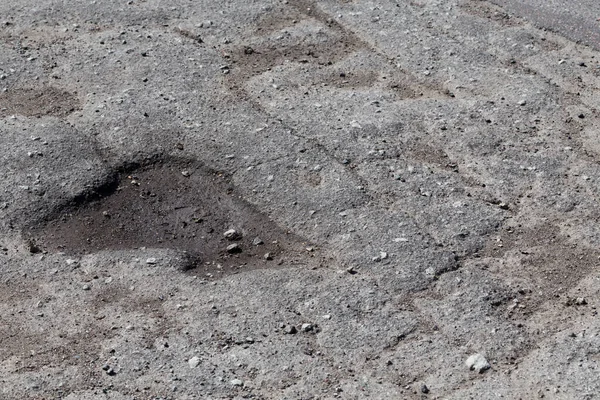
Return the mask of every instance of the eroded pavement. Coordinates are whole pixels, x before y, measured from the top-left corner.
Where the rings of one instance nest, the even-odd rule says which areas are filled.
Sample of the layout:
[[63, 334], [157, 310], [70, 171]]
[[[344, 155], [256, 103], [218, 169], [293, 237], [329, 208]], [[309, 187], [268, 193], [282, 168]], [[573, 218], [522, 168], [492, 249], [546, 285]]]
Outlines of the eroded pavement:
[[[597, 108], [600, 71], [596, 51], [535, 26], [487, 2], [462, 0], [370, 1], [149, 1], [22, 1], [0, 3], [0, 171], [0, 397], [8, 399], [206, 399], [519, 398], [592, 399], [600, 390], [597, 373], [600, 338], [596, 307], [599, 288], [599, 121]], [[480, 352], [492, 367], [480, 374], [464, 365], [468, 357]], [[232, 241], [223, 236], [230, 228], [242, 235]]]

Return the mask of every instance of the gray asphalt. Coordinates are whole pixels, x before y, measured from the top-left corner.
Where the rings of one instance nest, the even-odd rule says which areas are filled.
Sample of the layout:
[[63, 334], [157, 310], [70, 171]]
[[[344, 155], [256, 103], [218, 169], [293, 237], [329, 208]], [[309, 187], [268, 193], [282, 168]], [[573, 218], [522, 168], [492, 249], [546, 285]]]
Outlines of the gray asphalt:
[[600, 1], [596, 0], [491, 0], [491, 2], [500, 6], [510, 12], [530, 21], [539, 27], [549, 29], [570, 39], [590, 46], [596, 49], [600, 49], [600, 14]]
[[[267, 400], [334, 399], [590, 399], [600, 392], [600, 336], [598, 268], [600, 253], [600, 52], [536, 27], [544, 24], [557, 30], [593, 24], [595, 4], [572, 3], [562, 11], [556, 3], [511, 2], [530, 23], [510, 20], [484, 0], [356, 1], [324, 0], [132, 0], [0, 0], [0, 400], [262, 399]], [[235, 255], [224, 232], [237, 230]]]

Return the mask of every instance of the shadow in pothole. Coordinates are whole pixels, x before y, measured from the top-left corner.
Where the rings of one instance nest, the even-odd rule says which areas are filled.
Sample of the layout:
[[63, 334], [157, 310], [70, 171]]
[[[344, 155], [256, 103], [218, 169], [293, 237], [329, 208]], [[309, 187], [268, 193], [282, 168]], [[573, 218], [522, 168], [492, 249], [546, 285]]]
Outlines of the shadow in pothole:
[[[62, 252], [75, 256], [107, 250], [120, 250], [145, 248], [165, 248], [184, 251], [194, 263], [186, 268], [202, 266], [207, 271], [224, 273], [236, 269], [270, 267], [283, 264], [290, 264], [307, 258], [307, 245], [304, 240], [284, 230], [240, 197], [226, 175], [209, 169], [194, 161], [174, 160], [156, 160], [151, 163], [124, 168], [115, 173], [112, 180], [93, 191], [77, 198], [42, 219], [30, 224], [23, 232], [32, 244], [32, 251]], [[232, 229], [237, 232], [232, 237], [226, 237], [225, 232]], [[232, 245], [237, 245], [236, 249], [227, 249]]]

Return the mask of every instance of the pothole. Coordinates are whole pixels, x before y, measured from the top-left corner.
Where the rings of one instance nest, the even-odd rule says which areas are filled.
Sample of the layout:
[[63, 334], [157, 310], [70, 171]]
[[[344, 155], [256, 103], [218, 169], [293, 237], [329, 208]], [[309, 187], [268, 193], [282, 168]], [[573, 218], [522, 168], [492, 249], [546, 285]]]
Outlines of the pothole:
[[49, 86], [38, 88], [30, 88], [14, 89], [0, 94], [0, 118], [16, 114], [31, 117], [51, 116], [62, 117], [69, 115], [74, 111], [81, 108], [77, 95]]
[[240, 197], [225, 174], [213, 171], [193, 161], [171, 160], [125, 169], [115, 174], [114, 180], [83, 199], [79, 198], [51, 215], [30, 225], [24, 232], [32, 243], [32, 251], [64, 252], [69, 255], [82, 255], [107, 250], [121, 250], [147, 248], [161, 248], [179, 250], [188, 253], [196, 265], [189, 267], [199, 267], [222, 274], [246, 268], [272, 267], [284, 264], [288, 265], [305, 258], [310, 254], [307, 250], [308, 244], [300, 238], [284, 230]]

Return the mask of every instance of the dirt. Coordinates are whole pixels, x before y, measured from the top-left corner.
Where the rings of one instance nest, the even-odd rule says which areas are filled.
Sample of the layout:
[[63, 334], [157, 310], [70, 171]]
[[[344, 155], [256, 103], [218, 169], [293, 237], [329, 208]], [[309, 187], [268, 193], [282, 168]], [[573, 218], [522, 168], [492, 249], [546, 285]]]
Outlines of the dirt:
[[5, 93], [0, 93], [0, 118], [17, 114], [30, 117], [53, 116], [60, 117], [64, 117], [81, 108], [81, 105], [76, 93], [71, 93], [52, 86], [37, 88], [28, 88], [14, 89]]
[[500, 7], [489, 3], [476, 0], [463, 0], [460, 4], [463, 10], [471, 14], [488, 20], [503, 26], [518, 26], [524, 23], [521, 19], [505, 11]]
[[528, 282], [529, 289], [536, 290], [532, 297], [536, 298], [536, 302], [547, 301], [553, 298], [563, 296], [596, 268], [600, 253], [595, 249], [575, 241], [567, 235], [561, 233], [559, 227], [551, 223], [545, 222], [535, 226], [526, 228], [516, 224], [512, 226], [508, 224], [496, 237], [489, 241], [486, 247], [481, 253], [482, 257], [491, 257], [508, 262], [506, 264], [496, 265], [491, 268], [500, 273], [504, 273], [511, 268], [515, 270], [514, 276], [519, 276], [519, 281]]
[[[113, 180], [79, 198], [30, 225], [25, 231], [36, 252], [62, 252], [69, 255], [78, 256], [106, 250], [119, 250], [145, 248], [164, 248], [182, 251], [189, 257], [184, 269], [199, 269], [221, 276], [248, 265], [246, 269], [275, 266], [294, 262], [294, 258], [307, 256], [309, 250], [314, 248], [307, 241], [281, 228], [242, 199], [225, 173], [211, 170], [195, 161], [170, 160], [154, 162], [147, 165], [123, 168], [116, 172]], [[233, 240], [224, 237], [224, 233], [232, 228], [238, 233]], [[231, 255], [226, 248], [236, 243], [240, 249]]]

